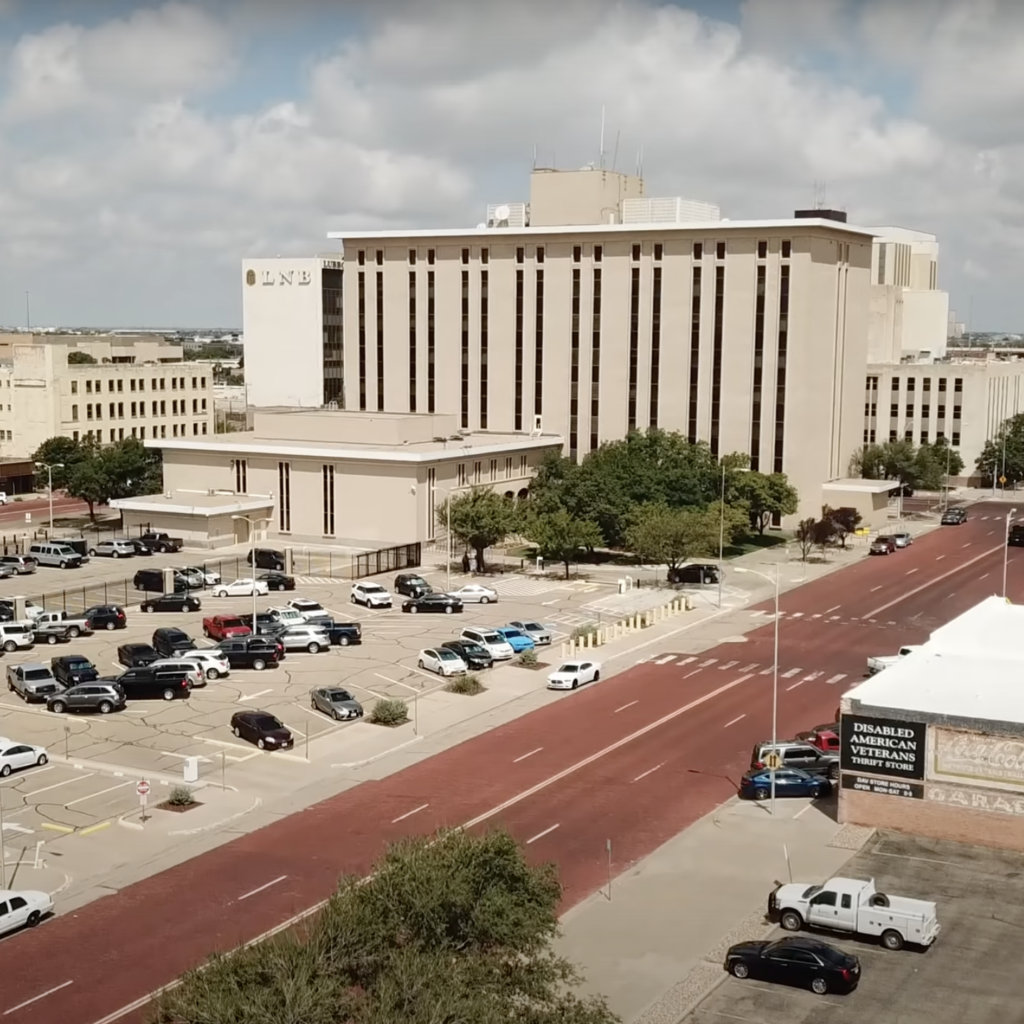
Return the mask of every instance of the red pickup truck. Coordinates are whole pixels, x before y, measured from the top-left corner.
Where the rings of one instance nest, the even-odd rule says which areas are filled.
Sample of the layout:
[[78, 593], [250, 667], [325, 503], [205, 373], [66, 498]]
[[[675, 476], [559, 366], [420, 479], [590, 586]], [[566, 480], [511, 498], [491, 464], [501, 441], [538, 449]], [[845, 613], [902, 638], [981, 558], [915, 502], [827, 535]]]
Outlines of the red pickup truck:
[[203, 632], [206, 637], [216, 640], [220, 640], [251, 635], [251, 629], [237, 615], [214, 615], [203, 619]]
[[817, 725], [812, 729], [804, 732], [798, 733], [796, 738], [813, 746], [825, 752], [838, 752], [840, 748], [839, 726], [838, 722]]

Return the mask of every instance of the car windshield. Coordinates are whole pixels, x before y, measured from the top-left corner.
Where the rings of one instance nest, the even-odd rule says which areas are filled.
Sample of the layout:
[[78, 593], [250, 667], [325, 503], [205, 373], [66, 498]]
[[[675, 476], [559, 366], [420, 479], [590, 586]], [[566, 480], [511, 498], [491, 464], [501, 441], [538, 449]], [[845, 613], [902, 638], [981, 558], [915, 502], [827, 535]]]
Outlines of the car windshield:
[[283, 724], [278, 720], [271, 716], [262, 716], [255, 719], [253, 725], [258, 729], [264, 731], [275, 730], [284, 728]]
[[477, 655], [486, 653], [482, 647], [475, 643], [469, 642], [463, 642], [462, 647], [466, 653]]
[[245, 625], [240, 618], [226, 618], [222, 620], [222, 628], [235, 628], [242, 627]]
[[26, 680], [40, 680], [52, 678], [49, 669], [42, 668], [44, 669], [30, 669], [24, 672], [24, 676]]
[[301, 600], [296, 603], [296, 607], [309, 611], [316, 610], [322, 610], [322, 606], [317, 602], [310, 600]]
[[504, 642], [504, 638], [496, 633], [488, 633], [490, 634], [485, 634], [483, 638], [486, 643], [491, 644], [500, 644]]
[[437, 651], [438, 657], [442, 660], [455, 660], [459, 657], [455, 652], [446, 648], [442, 648]]
[[79, 660], [68, 660], [66, 663], [66, 667], [71, 670], [78, 671], [89, 669], [93, 667], [89, 661], [85, 659]]
[[506, 628], [502, 630], [502, 632], [506, 638], [513, 638], [522, 637], [523, 635], [521, 631], [517, 629], [513, 628]]
[[381, 593], [385, 592], [383, 587], [379, 585], [362, 585], [361, 589], [367, 593]]
[[328, 699], [332, 702], [340, 702], [349, 701], [354, 699], [348, 691], [342, 690], [336, 690], [328, 692]]
[[526, 622], [523, 627], [528, 631], [542, 631], [544, 627], [540, 624], [536, 622]]
[[809, 899], [824, 889], [822, 885], [812, 885], [805, 890], [802, 894], [802, 899]]
[[581, 666], [577, 663], [569, 663], [562, 665], [558, 671], [562, 673], [575, 673], [579, 671]]

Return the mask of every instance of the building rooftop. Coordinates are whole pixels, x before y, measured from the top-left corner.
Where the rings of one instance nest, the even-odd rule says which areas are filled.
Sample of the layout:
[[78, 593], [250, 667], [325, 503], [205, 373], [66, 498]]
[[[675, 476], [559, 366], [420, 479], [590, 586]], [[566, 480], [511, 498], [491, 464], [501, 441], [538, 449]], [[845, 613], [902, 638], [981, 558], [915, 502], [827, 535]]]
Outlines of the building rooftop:
[[822, 485], [823, 490], [844, 491], [850, 491], [876, 494], [890, 492], [901, 487], [900, 481], [882, 480], [873, 480], [857, 478], [843, 478], [827, 482]]
[[933, 632], [922, 648], [850, 690], [844, 697], [863, 706], [896, 709], [943, 718], [1024, 724], [1024, 650], [1019, 641], [1024, 627], [1024, 607], [1008, 603], [1004, 598], [992, 596]]
[[493, 239], [500, 236], [521, 237], [543, 235], [575, 235], [588, 234], [609, 235], [620, 233], [631, 235], [642, 232], [664, 235], [674, 232], [693, 233], [703, 231], [716, 235], [726, 231], [787, 231], [797, 235], [806, 234], [809, 229], [816, 228], [874, 238], [876, 233], [874, 229], [859, 227], [825, 218], [789, 218], [760, 220], [722, 220], [676, 223], [551, 225], [521, 228], [501, 227], [480, 227], [375, 231], [333, 231], [327, 233], [327, 238], [352, 241], [399, 238], [406, 239], [462, 238], [475, 237]]
[[186, 515], [199, 515], [209, 517], [228, 514], [243, 514], [265, 510], [274, 505], [274, 498], [270, 496], [238, 495], [229, 492], [187, 491], [178, 490], [174, 492], [111, 500], [110, 508], [147, 513], [176, 513]]

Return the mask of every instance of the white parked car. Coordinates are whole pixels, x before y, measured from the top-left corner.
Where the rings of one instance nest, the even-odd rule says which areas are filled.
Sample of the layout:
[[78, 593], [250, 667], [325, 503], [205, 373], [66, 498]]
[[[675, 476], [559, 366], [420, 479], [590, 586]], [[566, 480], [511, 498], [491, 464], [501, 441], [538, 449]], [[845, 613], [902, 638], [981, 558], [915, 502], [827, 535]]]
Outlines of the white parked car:
[[468, 584], [448, 594], [466, 603], [477, 603], [481, 604], [496, 603], [498, 599], [498, 593], [494, 589], [476, 584]]
[[510, 643], [503, 637], [491, 629], [484, 627], [482, 628], [465, 628], [460, 633], [458, 639], [474, 643], [482, 647], [489, 652], [494, 660], [509, 660], [515, 655]]
[[452, 650], [442, 647], [420, 651], [418, 662], [419, 667], [424, 670], [431, 671], [443, 676], [451, 676], [467, 672], [468, 668], [464, 660]]
[[575, 689], [580, 685], [599, 680], [601, 667], [598, 662], [584, 661], [574, 661], [562, 664], [559, 668], [548, 676], [548, 687], [552, 689]]
[[34, 766], [47, 764], [48, 759], [47, 752], [45, 747], [13, 743], [7, 741], [0, 749], [0, 776], [7, 777], [12, 771]]
[[352, 586], [351, 595], [351, 603], [358, 603], [370, 608], [392, 608], [392, 595], [388, 590], [379, 584], [373, 583], [357, 583]]
[[249, 578], [241, 578], [226, 584], [222, 583], [217, 585], [213, 591], [216, 597], [243, 596], [252, 596], [254, 589], [257, 595], [265, 595], [269, 593], [269, 588], [266, 581], [256, 580]]
[[304, 616], [294, 609], [287, 607], [275, 607], [268, 610], [270, 615], [281, 625], [290, 626], [300, 626], [306, 623]]
[[19, 891], [2, 889], [0, 893], [0, 934], [5, 934], [24, 926], [35, 927], [46, 914], [53, 910], [53, 902], [50, 896], [45, 892], [29, 890]]
[[329, 650], [331, 645], [330, 637], [325, 631], [309, 624], [290, 626], [282, 633], [276, 637], [283, 645], [286, 651], [303, 650], [314, 655], [323, 650]]
[[211, 681], [230, 675], [230, 663], [225, 655], [221, 654], [217, 648], [193, 650], [179, 652], [173, 660], [178, 662], [187, 661], [196, 661], [201, 668], [206, 679]]
[[28, 620], [34, 622], [44, 614], [44, 609], [30, 600], [25, 600], [25, 613]]
[[187, 578], [196, 579], [200, 579], [205, 586], [214, 586], [222, 582], [222, 578], [220, 574], [201, 566], [186, 566], [180, 570], [181, 574]]
[[329, 612], [318, 602], [311, 599], [303, 598], [295, 598], [286, 602], [287, 606], [301, 615], [304, 620], [322, 619], [331, 617]]

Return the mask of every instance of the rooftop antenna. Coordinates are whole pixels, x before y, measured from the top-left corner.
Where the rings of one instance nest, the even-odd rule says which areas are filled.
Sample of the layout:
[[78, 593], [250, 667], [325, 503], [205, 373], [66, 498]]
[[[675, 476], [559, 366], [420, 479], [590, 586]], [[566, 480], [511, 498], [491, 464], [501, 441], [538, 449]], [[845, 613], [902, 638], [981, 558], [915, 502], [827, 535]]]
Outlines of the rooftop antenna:
[[643, 172], [643, 146], [641, 146], [638, 159], [639, 163], [637, 176], [642, 178]]
[[601, 117], [600, 146], [599, 151], [599, 160], [601, 169], [604, 170], [605, 136], [605, 106], [602, 104]]
[[535, 141], [533, 149], [533, 170], [536, 170], [537, 166], [537, 145]]
[[619, 144], [621, 131], [617, 130], [612, 166], [613, 173], [617, 164], [617, 160], [619, 149]]

